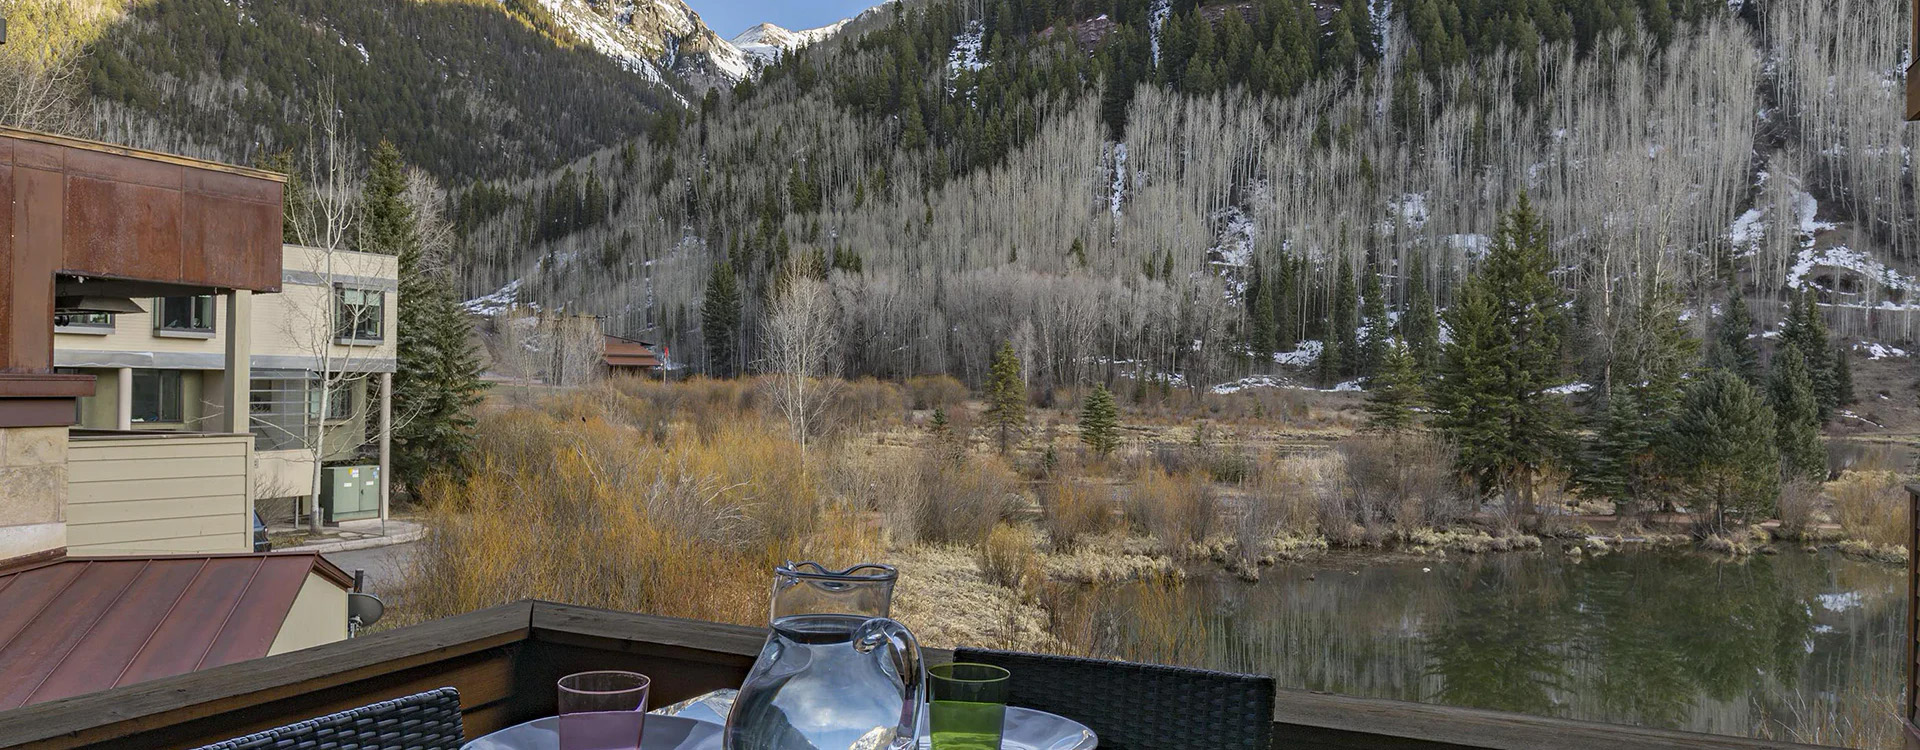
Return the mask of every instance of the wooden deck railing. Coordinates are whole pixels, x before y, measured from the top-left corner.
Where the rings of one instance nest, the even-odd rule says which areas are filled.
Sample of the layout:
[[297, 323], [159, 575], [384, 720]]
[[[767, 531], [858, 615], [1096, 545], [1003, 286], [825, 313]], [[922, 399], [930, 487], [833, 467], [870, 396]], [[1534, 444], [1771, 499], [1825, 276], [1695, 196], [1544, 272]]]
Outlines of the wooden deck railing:
[[[39, 750], [131, 748], [189, 748], [328, 713], [446, 685], [460, 689], [466, 730], [472, 737], [555, 712], [554, 683], [563, 674], [590, 669], [633, 669], [653, 676], [653, 701], [662, 705], [742, 682], [765, 636], [761, 629], [629, 614], [540, 602], [521, 602], [343, 642], [0, 713], [0, 747]], [[1518, 714], [1282, 690], [1274, 708], [1275, 748], [1318, 750], [1539, 750], [1787, 750], [1805, 745], [1537, 717]]]
[[[1909, 496], [1909, 526], [1908, 615], [1905, 621], [1908, 627], [1905, 694], [1903, 702], [1903, 731], [1906, 750], [1920, 750], [1920, 714], [1920, 649], [1920, 484], [1906, 485]], [[1920, 18], [1915, 22], [1920, 29]]]

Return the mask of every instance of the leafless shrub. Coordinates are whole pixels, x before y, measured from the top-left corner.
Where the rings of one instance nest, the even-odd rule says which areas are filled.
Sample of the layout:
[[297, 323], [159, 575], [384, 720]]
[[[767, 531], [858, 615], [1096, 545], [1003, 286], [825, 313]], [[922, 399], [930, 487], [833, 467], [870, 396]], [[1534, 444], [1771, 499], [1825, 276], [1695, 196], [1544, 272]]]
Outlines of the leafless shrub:
[[1137, 475], [1127, 491], [1126, 515], [1134, 531], [1156, 538], [1169, 554], [1179, 555], [1187, 552], [1190, 545], [1197, 545], [1205, 541], [1219, 515], [1217, 498], [1204, 476], [1194, 472], [1170, 474], [1155, 467], [1150, 467]]
[[1806, 537], [1812, 529], [1821, 510], [1822, 498], [1820, 485], [1803, 479], [1783, 483], [1777, 506], [1777, 514], [1780, 521], [1779, 534], [1784, 538], [1797, 539]]
[[1042, 526], [1047, 532], [1055, 551], [1070, 551], [1077, 548], [1088, 538], [1112, 530], [1115, 520], [1115, 508], [1110, 487], [1083, 480], [1061, 479], [1047, 483], [1042, 490]]
[[905, 382], [905, 387], [911, 399], [911, 408], [918, 410], [944, 409], [950, 411], [968, 397], [969, 391], [965, 384], [950, 375], [922, 375], [908, 378]]

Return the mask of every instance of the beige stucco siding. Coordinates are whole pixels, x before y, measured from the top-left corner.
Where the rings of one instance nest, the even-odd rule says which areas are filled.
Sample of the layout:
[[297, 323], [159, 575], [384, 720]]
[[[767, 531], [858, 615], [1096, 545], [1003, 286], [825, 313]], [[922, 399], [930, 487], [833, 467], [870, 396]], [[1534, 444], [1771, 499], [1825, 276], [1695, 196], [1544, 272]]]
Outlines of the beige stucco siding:
[[68, 448], [68, 550], [75, 555], [125, 555], [163, 553], [217, 553], [246, 552], [252, 549], [251, 505], [252, 437], [247, 435], [180, 435], [163, 437], [74, 438]]
[[332, 581], [310, 572], [267, 654], [272, 655], [343, 640], [347, 637], [347, 591]]
[[[285, 359], [324, 361], [335, 371], [391, 371], [395, 352], [395, 332], [397, 324], [397, 257], [345, 251], [328, 252], [290, 244], [283, 249], [283, 291], [279, 294], [255, 296], [253, 308], [254, 334], [252, 350], [256, 367], [271, 367]], [[337, 344], [333, 322], [335, 285], [385, 292], [382, 321], [383, 340], [363, 345]]]

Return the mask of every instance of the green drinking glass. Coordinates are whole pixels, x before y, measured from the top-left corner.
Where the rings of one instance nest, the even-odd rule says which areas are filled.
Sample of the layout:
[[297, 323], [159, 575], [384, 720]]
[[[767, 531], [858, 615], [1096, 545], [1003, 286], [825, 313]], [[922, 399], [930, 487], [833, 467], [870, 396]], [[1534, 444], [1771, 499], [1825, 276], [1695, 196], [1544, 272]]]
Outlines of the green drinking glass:
[[932, 700], [930, 708], [929, 728], [933, 750], [1000, 750], [1011, 674], [1001, 667], [971, 663], [954, 663], [929, 667], [928, 672]]

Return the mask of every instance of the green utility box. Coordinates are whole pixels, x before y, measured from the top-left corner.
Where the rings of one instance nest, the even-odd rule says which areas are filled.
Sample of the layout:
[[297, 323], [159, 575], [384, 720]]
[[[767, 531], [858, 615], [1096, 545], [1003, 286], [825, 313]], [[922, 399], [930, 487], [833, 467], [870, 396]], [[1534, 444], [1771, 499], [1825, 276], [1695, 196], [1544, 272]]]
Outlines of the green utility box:
[[378, 465], [327, 467], [323, 468], [323, 482], [320, 504], [325, 524], [336, 524], [341, 521], [379, 517], [381, 484]]

